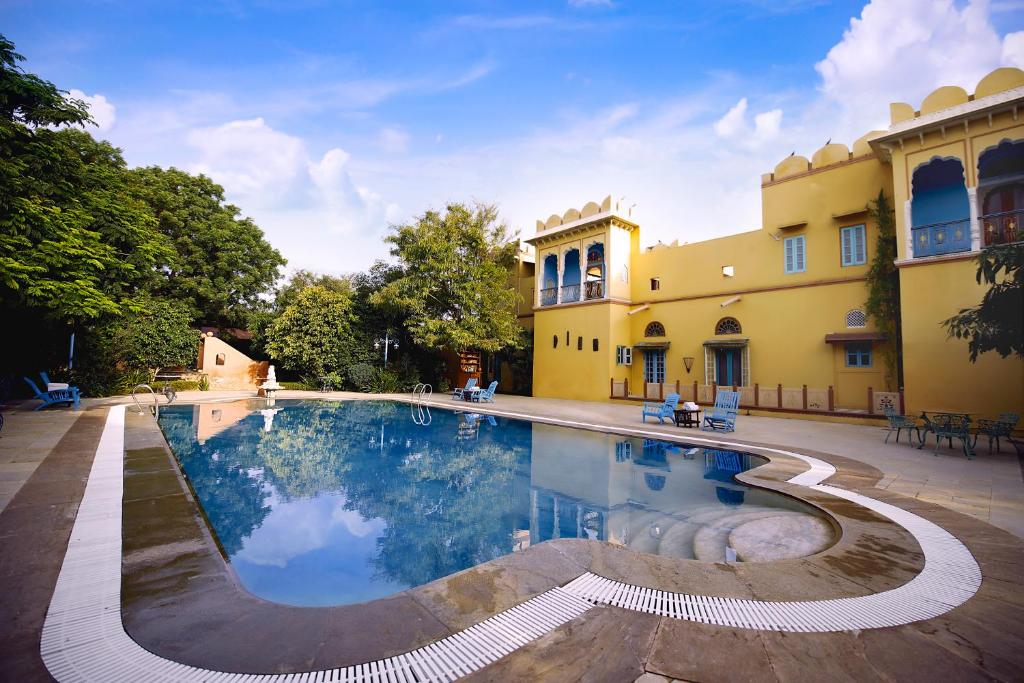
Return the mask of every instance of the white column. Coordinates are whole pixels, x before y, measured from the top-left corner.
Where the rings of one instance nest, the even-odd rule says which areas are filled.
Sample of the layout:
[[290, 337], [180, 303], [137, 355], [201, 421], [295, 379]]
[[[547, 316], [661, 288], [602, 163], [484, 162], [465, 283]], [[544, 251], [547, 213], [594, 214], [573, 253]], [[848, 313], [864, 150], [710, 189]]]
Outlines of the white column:
[[582, 251], [582, 245], [579, 254], [579, 271], [580, 275], [579, 280], [579, 291], [578, 300], [581, 301], [585, 299], [585, 286], [586, 254]]
[[913, 224], [912, 219], [912, 199], [907, 199], [904, 205], [905, 247], [906, 245], [906, 258], [910, 259], [914, 257], [914, 241], [912, 229]]
[[556, 303], [562, 303], [562, 289], [564, 269], [564, 253], [558, 253], [558, 266], [557, 273], [558, 273], [556, 289]]
[[971, 251], [978, 251], [981, 247], [981, 231], [979, 217], [977, 197], [977, 187], [968, 187], [967, 191], [969, 203], [970, 219]]

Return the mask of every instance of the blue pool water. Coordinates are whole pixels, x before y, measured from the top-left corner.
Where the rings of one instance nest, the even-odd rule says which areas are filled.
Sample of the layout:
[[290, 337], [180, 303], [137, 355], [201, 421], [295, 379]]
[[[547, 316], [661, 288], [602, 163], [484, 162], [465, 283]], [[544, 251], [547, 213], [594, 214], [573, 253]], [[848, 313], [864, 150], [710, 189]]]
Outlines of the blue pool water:
[[735, 483], [732, 475], [761, 463], [755, 456], [438, 409], [425, 413], [402, 403], [370, 401], [280, 401], [271, 409], [262, 399], [228, 403], [170, 406], [160, 411], [160, 426], [195, 491], [215, 535], [241, 583], [253, 594], [272, 601], [297, 605], [351, 604], [390, 595], [553, 538], [583, 538], [625, 545], [641, 552], [693, 558], [702, 528], [724, 523], [739, 512], [778, 509], [806, 512], [808, 508], [788, 498]]

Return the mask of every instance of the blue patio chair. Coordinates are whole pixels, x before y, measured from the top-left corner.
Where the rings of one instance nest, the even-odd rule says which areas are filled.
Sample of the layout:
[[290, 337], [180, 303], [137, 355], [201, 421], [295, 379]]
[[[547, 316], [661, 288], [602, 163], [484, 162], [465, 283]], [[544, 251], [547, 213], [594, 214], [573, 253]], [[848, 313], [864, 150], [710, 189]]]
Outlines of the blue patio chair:
[[56, 383], [52, 382], [45, 371], [40, 371], [39, 375], [42, 381], [43, 386], [47, 387], [52, 384], [57, 384], [57, 388], [63, 389], [64, 388], [70, 388], [70, 385], [66, 383]]
[[663, 403], [644, 402], [642, 408], [642, 421], [646, 423], [646, 417], [650, 416], [659, 418], [659, 421], [663, 423], [665, 418], [674, 419], [674, 413], [681, 396], [677, 393], [671, 393], [665, 399]]
[[988, 452], [991, 453], [993, 441], [995, 442], [997, 452], [1001, 452], [1000, 443], [1000, 438], [1011, 439], [1013, 429], [1018, 423], [1021, 417], [1016, 413], [1009, 412], [1000, 414], [996, 420], [982, 419], [978, 419], [978, 435], [988, 436]]
[[896, 431], [896, 440], [897, 444], [902, 430], [908, 431], [908, 440], [912, 446], [914, 442], [912, 434], [916, 434], [920, 441], [920, 429], [916, 418], [899, 414], [890, 406], [887, 405], [883, 407], [883, 411], [888, 421], [887, 434], [884, 442], [887, 443], [893, 431]]
[[734, 432], [735, 424], [739, 406], [740, 392], [728, 391], [718, 391], [714, 405], [710, 414], [705, 415], [701, 429], [706, 431]]
[[465, 394], [471, 390], [476, 386], [477, 382], [477, 378], [471, 378], [467, 380], [465, 387], [459, 388], [455, 388], [452, 395], [452, 399], [458, 398], [463, 399], [465, 398]]
[[44, 402], [32, 410], [39, 410], [48, 406], [66, 403], [78, 408], [80, 403], [80, 397], [78, 387], [70, 387], [67, 389], [57, 389], [49, 391], [41, 391], [32, 379], [26, 376], [22, 378], [29, 384], [35, 396], [35, 398]]
[[493, 403], [493, 399], [496, 388], [498, 385], [498, 381], [492, 381], [489, 385], [487, 389], [471, 394], [471, 400], [478, 402], [482, 402], [484, 401]]

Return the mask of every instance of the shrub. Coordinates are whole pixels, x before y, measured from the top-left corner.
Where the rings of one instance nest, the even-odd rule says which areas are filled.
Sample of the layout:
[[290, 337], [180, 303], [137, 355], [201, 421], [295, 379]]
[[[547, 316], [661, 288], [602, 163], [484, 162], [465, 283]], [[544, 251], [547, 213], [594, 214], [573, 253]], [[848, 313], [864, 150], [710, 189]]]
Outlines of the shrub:
[[402, 391], [404, 387], [403, 381], [397, 374], [385, 369], [375, 369], [374, 376], [369, 386], [370, 393], [396, 393]]
[[357, 363], [349, 366], [347, 372], [349, 381], [353, 387], [359, 390], [368, 391], [370, 386], [374, 382], [375, 372], [374, 367], [368, 363]]

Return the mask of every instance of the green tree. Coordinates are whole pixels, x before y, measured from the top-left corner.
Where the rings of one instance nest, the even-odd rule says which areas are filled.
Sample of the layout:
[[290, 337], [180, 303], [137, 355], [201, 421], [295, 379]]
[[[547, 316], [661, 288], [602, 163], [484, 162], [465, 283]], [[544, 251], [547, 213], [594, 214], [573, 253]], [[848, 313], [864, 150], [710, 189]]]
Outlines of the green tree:
[[132, 170], [130, 174], [134, 191], [148, 206], [157, 220], [157, 230], [171, 242], [173, 253], [160, 270], [161, 279], [155, 286], [156, 295], [185, 302], [195, 319], [201, 324], [222, 325], [244, 325], [249, 311], [264, 306], [261, 295], [267, 292], [279, 277], [279, 270], [287, 261], [264, 238], [262, 231], [250, 218], [241, 217], [239, 208], [225, 202], [223, 188], [204, 175], [195, 176], [173, 168], [146, 167]]
[[346, 293], [332, 291], [318, 285], [313, 285], [301, 291], [294, 302], [275, 319], [267, 331], [267, 351], [286, 368], [314, 378], [331, 373], [340, 373], [355, 359], [356, 351], [351, 334], [353, 321], [350, 296]]
[[1004, 358], [1012, 354], [1024, 359], [1024, 241], [1009, 244], [987, 247], [977, 257], [978, 266], [976, 279], [979, 284], [983, 282], [989, 286], [978, 306], [964, 309], [942, 323], [951, 338], [967, 339], [971, 363], [976, 361], [979, 355], [993, 350]]
[[395, 226], [387, 239], [393, 246], [390, 252], [400, 260], [401, 275], [386, 284], [370, 298], [373, 303], [401, 310], [405, 315], [405, 327], [414, 342], [428, 348], [456, 350], [475, 349], [489, 351], [518, 346], [521, 340], [516, 315], [517, 293], [508, 286], [508, 273], [513, 264], [518, 246], [505, 225], [497, 222], [497, 209], [493, 206], [478, 204], [472, 207], [461, 204], [449, 204], [444, 212], [428, 211], [412, 224]]
[[154, 229], [155, 222], [145, 206], [133, 196], [126, 181], [125, 164], [118, 150], [80, 130], [51, 127], [90, 123], [84, 102], [69, 99], [52, 84], [24, 71], [17, 64], [24, 59], [13, 50], [13, 44], [0, 35], [0, 300], [4, 308], [33, 308], [49, 318], [70, 321], [91, 320], [107, 314], [116, 315], [133, 306], [137, 290], [153, 277], [154, 266], [170, 253], [167, 244]]
[[868, 207], [869, 217], [877, 224], [878, 232], [874, 254], [867, 276], [868, 297], [865, 303], [865, 313], [874, 320], [879, 330], [886, 336], [887, 342], [883, 355], [886, 367], [887, 383], [891, 386], [902, 386], [902, 381], [900, 293], [899, 277], [895, 262], [897, 255], [897, 244], [895, 228], [895, 214], [890, 200], [883, 191]]

